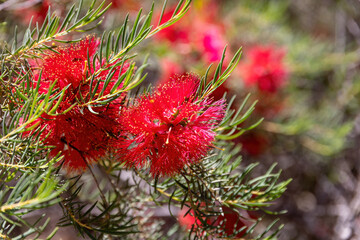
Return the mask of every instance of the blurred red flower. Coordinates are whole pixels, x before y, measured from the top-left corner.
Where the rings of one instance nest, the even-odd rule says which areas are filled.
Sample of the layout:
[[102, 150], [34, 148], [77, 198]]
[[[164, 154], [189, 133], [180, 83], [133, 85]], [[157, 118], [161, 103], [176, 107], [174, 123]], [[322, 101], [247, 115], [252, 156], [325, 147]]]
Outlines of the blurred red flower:
[[240, 64], [241, 72], [246, 86], [250, 87], [255, 86], [260, 91], [266, 92], [273, 93], [277, 92], [285, 83], [288, 74], [285, 66], [283, 60], [285, 53], [284, 49], [277, 49], [271, 46], [256, 46], [248, 51], [247, 56], [247, 61]]
[[267, 150], [270, 145], [270, 142], [266, 135], [255, 131], [249, 131], [251, 132], [247, 132], [234, 140], [237, 143], [241, 143], [242, 147], [242, 150], [246, 153], [252, 156], [258, 156], [262, 154]]
[[[207, 224], [214, 226], [212, 227], [217, 227], [216, 234], [217, 237], [225, 237], [226, 239], [239, 238], [243, 237], [246, 231], [251, 224], [253, 217], [250, 216], [247, 211], [240, 209], [241, 215], [237, 212], [228, 207], [222, 207], [222, 214], [216, 217], [211, 217], [206, 220]], [[202, 224], [200, 220], [194, 215], [194, 210], [184, 207], [178, 214], [178, 220], [179, 224], [188, 230], [195, 228], [202, 228]]]
[[194, 216], [194, 212], [192, 209], [190, 210], [186, 207], [185, 207], [179, 212], [178, 217], [178, 221], [180, 225], [189, 230], [194, 226], [195, 229], [197, 226], [201, 226], [201, 221]]
[[[40, 76], [40, 81], [39, 92], [46, 94], [50, 85], [56, 81], [55, 87], [62, 89], [68, 86], [63, 99], [56, 112], [60, 113], [72, 107], [71, 110], [63, 114], [55, 115], [51, 115], [44, 113], [37, 121], [43, 130], [40, 136], [46, 145], [55, 147], [50, 152], [51, 156], [55, 156], [61, 152], [64, 157], [64, 166], [68, 171], [73, 172], [84, 170], [88, 164], [93, 162], [106, 154], [113, 136], [119, 132], [118, 118], [118, 114], [122, 99], [121, 97], [106, 105], [93, 107], [91, 112], [87, 105], [82, 105], [79, 99], [89, 100], [90, 96], [90, 81], [87, 77], [88, 72], [98, 71], [97, 77], [93, 80], [92, 89], [97, 84], [99, 85], [96, 94], [99, 94], [103, 87], [106, 76], [110, 70], [100, 70], [100, 63], [96, 63], [96, 68], [92, 70], [88, 62], [88, 58], [92, 63], [94, 54], [97, 50], [99, 42], [95, 37], [90, 37], [75, 44], [69, 46], [56, 48], [58, 53], [50, 52], [40, 56], [40, 59], [31, 63], [33, 68], [34, 76], [34, 86]], [[120, 73], [120, 67], [116, 67], [115, 74], [103, 94], [108, 94], [115, 83], [119, 75], [126, 71], [128, 65], [127, 63]]]
[[214, 140], [215, 134], [213, 130], [225, 114], [225, 104], [223, 100], [213, 102], [208, 99], [199, 99], [194, 95], [199, 84], [199, 79], [191, 75], [182, 75], [158, 87], [153, 94], [144, 96], [132, 106], [123, 111], [120, 121], [121, 123], [124, 135], [122, 140], [118, 143], [119, 152], [127, 166], [139, 168], [150, 164], [150, 172], [153, 176], [160, 175], [173, 175], [179, 172], [185, 165], [197, 162], [204, 156]]
[[116, 9], [120, 9], [120, 8], [128, 11], [131, 10], [139, 10], [141, 7], [139, 2], [132, 0], [110, 0], [111, 4], [112, 2], [111, 8]]
[[[192, 12], [192, 20], [190, 21], [182, 20], [176, 24], [164, 29], [154, 37], [161, 41], [166, 41], [170, 43], [171, 47], [175, 47], [177, 52], [191, 56], [188, 57], [193, 57], [197, 54], [199, 58], [208, 63], [219, 61], [221, 59], [223, 50], [226, 44], [223, 28], [215, 21], [213, 17], [208, 17], [208, 15], [214, 16], [214, 10], [206, 9], [203, 11]], [[174, 13], [175, 7], [174, 7], [164, 13], [161, 23], [168, 21]], [[160, 17], [159, 13], [156, 22], [157, 23]], [[197, 53], [194, 55], [190, 55], [190, 53]], [[192, 28], [192, 32], [188, 30]]]
[[250, 224], [250, 221], [247, 219], [251, 219], [250, 218], [247, 212], [248, 211], [243, 210], [241, 211], [241, 215], [237, 212], [228, 207], [222, 207], [223, 213], [222, 215], [218, 216], [216, 221], [214, 225], [219, 226], [222, 231], [219, 234], [219, 236], [226, 236], [227, 238], [231, 236], [233, 238], [239, 238], [243, 237], [246, 231]]
[[[164, 29], [157, 33], [154, 37], [160, 40], [165, 40], [170, 42], [174, 44], [181, 44], [185, 45], [189, 44], [190, 40], [190, 31], [185, 27], [187, 24], [186, 22], [184, 25], [183, 18], [180, 22]], [[165, 11], [160, 22], [160, 24], [166, 23], [166, 22], [170, 20], [175, 10], [175, 6]], [[156, 22], [154, 24], [158, 24], [160, 17], [160, 12], [157, 17], [155, 19]]]
[[220, 25], [199, 20], [198, 19], [196, 27], [197, 29], [195, 36], [194, 34], [194, 39], [197, 39], [196, 44], [196, 50], [200, 52], [204, 60], [208, 63], [217, 62], [221, 60], [222, 54], [224, 49], [226, 45], [226, 42], [224, 38], [224, 32]]
[[45, 19], [48, 12], [48, 10], [51, 5], [50, 1], [49, 0], [45, 0], [37, 1], [31, 0], [23, 3], [22, 3], [20, 7], [15, 9], [14, 14], [19, 17], [19, 18], [24, 25], [28, 25], [31, 19], [32, 19], [32, 24], [34, 24], [37, 22], [41, 25]]

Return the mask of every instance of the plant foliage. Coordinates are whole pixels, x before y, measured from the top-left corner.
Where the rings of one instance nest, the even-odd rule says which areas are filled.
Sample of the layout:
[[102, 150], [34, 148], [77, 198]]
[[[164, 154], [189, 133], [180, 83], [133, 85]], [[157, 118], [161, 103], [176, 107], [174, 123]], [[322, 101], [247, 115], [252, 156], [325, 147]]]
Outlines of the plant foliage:
[[[138, 170], [124, 167], [115, 154], [111, 153], [80, 175], [71, 176], [62, 170], [63, 157], [61, 153], [51, 158], [49, 154], [52, 146], [47, 146], [40, 136], [46, 127], [40, 127], [37, 120], [45, 115], [56, 116], [70, 112], [73, 106], [65, 110], [57, 111], [69, 86], [59, 90], [54, 81], [46, 93], [39, 92], [41, 73], [37, 80], [37, 84], [33, 87], [30, 63], [51, 51], [57, 53], [57, 47], [79, 41], [82, 33], [94, 30], [100, 25], [110, 5], [93, 1], [87, 8], [82, 0], [78, 4], [71, 6], [64, 17], [60, 17], [48, 10], [43, 24], [30, 24], [21, 37], [16, 30], [12, 43], [3, 45], [0, 61], [1, 121], [0, 150], [0, 237], [6, 239], [44, 238], [51, 239], [60, 227], [73, 226], [80, 236], [94, 239], [141, 238], [145, 239], [166, 238], [161, 232], [162, 221], [152, 216], [156, 207], [167, 206], [171, 215], [174, 209], [190, 209], [186, 215], [191, 214], [197, 221], [190, 230], [189, 237], [194, 238], [225, 237], [233, 237], [242, 232], [257, 239], [270, 239], [275, 237], [283, 225], [276, 225], [276, 220], [257, 231], [257, 227], [265, 213], [275, 214], [268, 209], [282, 194], [290, 181], [278, 182], [280, 171], [275, 170], [275, 164], [264, 174], [256, 177], [251, 174], [258, 164], [243, 165], [239, 153], [240, 149], [232, 145], [229, 141], [260, 124], [261, 120], [247, 126], [242, 125], [255, 109], [255, 103], [247, 107], [247, 97], [237, 111], [232, 110], [233, 98], [228, 104], [226, 116], [216, 129], [216, 141], [206, 157], [196, 164], [188, 165], [177, 175], [168, 177], [151, 177], [146, 169]], [[138, 45], [165, 28], [177, 22], [189, 9], [192, 0], [180, 0], [171, 18], [163, 23], [161, 14], [158, 24], [153, 25], [154, 3], [146, 15], [141, 9], [132, 21], [127, 14], [120, 29], [104, 32], [100, 38], [100, 46], [93, 59], [88, 58], [87, 63], [91, 66], [86, 74], [90, 89], [88, 98], [78, 99], [79, 106], [86, 108], [93, 114], [98, 114], [95, 109], [100, 106], [105, 106], [131, 90], [126, 99], [126, 103], [133, 102], [138, 96], [134, 91], [146, 77], [147, 59], [140, 64], [136, 63], [136, 55], [133, 51]], [[209, 82], [210, 66], [201, 81], [196, 93], [199, 99], [207, 98], [230, 76], [241, 56], [241, 48], [233, 57], [228, 66], [223, 66], [226, 50], [225, 48], [220, 62]], [[240, 217], [246, 212], [261, 212], [261, 216], [251, 219], [251, 224], [235, 231], [227, 236], [223, 235], [222, 223], [216, 222], [226, 208], [230, 208]], [[48, 223], [52, 220], [47, 216], [46, 209], [57, 204], [61, 206], [63, 214], [56, 227], [48, 233]], [[120, 75], [109, 91], [109, 84], [117, 68], [123, 68], [128, 62], [129, 66], [124, 74]], [[35, 220], [28, 220], [27, 216], [36, 211], [45, 213]], [[104, 70], [108, 72], [101, 86], [96, 80]], [[161, 10], [163, 15], [166, 7], [166, 0]]]

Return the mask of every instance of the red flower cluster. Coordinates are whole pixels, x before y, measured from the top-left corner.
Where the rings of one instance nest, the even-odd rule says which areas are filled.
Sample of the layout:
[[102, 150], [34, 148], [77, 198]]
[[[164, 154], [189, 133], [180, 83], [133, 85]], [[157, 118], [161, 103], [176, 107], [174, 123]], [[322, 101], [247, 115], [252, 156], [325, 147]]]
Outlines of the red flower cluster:
[[285, 53], [282, 49], [276, 49], [270, 46], [256, 46], [248, 51], [247, 55], [248, 61], [240, 65], [242, 75], [245, 83], [248, 87], [252, 86], [256, 86], [260, 91], [269, 93], [273, 93], [277, 92], [279, 88], [283, 86], [287, 77], [287, 72], [283, 62], [283, 58]]
[[[50, 86], [55, 83], [55, 87], [59, 89], [66, 89], [65, 94], [58, 107], [56, 115], [44, 113], [36, 122], [43, 130], [40, 136], [46, 145], [55, 147], [50, 152], [51, 156], [55, 156], [61, 153], [64, 157], [64, 165], [67, 170], [77, 172], [85, 169], [89, 163], [95, 162], [110, 150], [118, 153], [120, 158], [129, 167], [144, 167], [150, 165], [150, 171], [153, 176], [173, 175], [181, 170], [185, 165], [197, 162], [205, 155], [214, 140], [215, 134], [213, 130], [223, 117], [225, 113], [225, 104], [223, 99], [215, 102], [209, 99], [198, 99], [195, 94], [199, 84], [199, 79], [191, 75], [182, 75], [158, 87], [153, 94], [143, 96], [132, 105], [128, 107], [122, 106], [123, 96], [103, 106], [93, 106], [88, 109], [91, 88], [98, 85], [95, 95], [98, 95], [103, 88], [105, 79], [113, 65], [100, 68], [100, 63], [93, 59], [100, 42], [92, 36], [75, 44], [65, 47], [58, 47], [56, 52], [49, 52], [40, 56], [39, 60], [31, 62], [34, 78], [33, 87], [39, 87], [39, 92], [46, 94]], [[116, 67], [113, 76], [103, 94], [108, 94], [118, 78], [128, 67], [127, 63], [124, 67]], [[96, 76], [91, 85], [90, 76], [96, 72]], [[36, 86], [38, 78], [41, 86]], [[95, 63], [95, 67], [87, 62]]]
[[41, 93], [47, 92], [50, 85], [55, 81], [57, 81], [55, 86], [61, 89], [69, 85], [70, 90], [69, 93], [76, 91], [86, 78], [86, 73], [89, 69], [89, 65], [87, 62], [87, 55], [89, 54], [91, 60], [96, 51], [99, 43], [95, 38], [88, 38], [75, 44], [65, 47], [60, 47], [55, 50], [59, 53], [50, 52], [39, 57], [40, 60], [33, 62], [34, 69], [38, 69], [34, 73], [34, 77], [36, 81], [41, 71], [41, 79], [39, 89]]
[[215, 133], [212, 131], [223, 117], [225, 112], [225, 105], [223, 100], [212, 102], [207, 99], [202, 100], [195, 97], [195, 92], [199, 84], [199, 79], [191, 75], [184, 75], [173, 79], [167, 83], [158, 87], [153, 94], [144, 96], [132, 106], [123, 111], [120, 121], [124, 133], [123, 139], [119, 144], [119, 151], [123, 159], [128, 166], [133, 166], [138, 168], [150, 165], [150, 172], [153, 176], [162, 175], [172, 175], [180, 171], [185, 165], [197, 162], [204, 156], [214, 140]]
[[[40, 59], [33, 63], [34, 81], [36, 83], [41, 71], [41, 77], [39, 89], [39, 93], [47, 93], [50, 85], [56, 80], [56, 87], [62, 89], [68, 86], [63, 99], [57, 110], [59, 114], [72, 106], [71, 110], [64, 114], [60, 114], [56, 116], [45, 114], [37, 120], [44, 131], [40, 134], [45, 144], [54, 147], [51, 151], [51, 155], [54, 156], [61, 152], [64, 157], [64, 166], [70, 171], [79, 171], [85, 169], [88, 163], [94, 162], [105, 154], [109, 147], [114, 135], [118, 134], [119, 130], [118, 117], [119, 108], [121, 103], [121, 98], [118, 99], [105, 106], [97, 107], [92, 108], [98, 114], [93, 114], [87, 107], [80, 102], [80, 99], [88, 100], [90, 91], [90, 82], [87, 77], [87, 73], [96, 71], [101, 67], [98, 62], [96, 69], [92, 69], [88, 63], [88, 56], [91, 62], [99, 44], [98, 40], [94, 38], [88, 38], [68, 47], [59, 47], [56, 53], [52, 52], [42, 55]], [[104, 85], [105, 78], [110, 70], [104, 70], [98, 74], [92, 85], [99, 84], [97, 95]], [[120, 67], [118, 67], [104, 94], [108, 94], [117, 77], [125, 71], [126, 67], [120, 73]]]

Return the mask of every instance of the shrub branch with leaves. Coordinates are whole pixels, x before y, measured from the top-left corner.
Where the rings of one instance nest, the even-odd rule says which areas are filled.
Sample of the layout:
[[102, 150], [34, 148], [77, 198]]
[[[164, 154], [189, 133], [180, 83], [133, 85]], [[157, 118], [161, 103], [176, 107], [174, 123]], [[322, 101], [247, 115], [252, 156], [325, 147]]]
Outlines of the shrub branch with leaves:
[[[42, 25], [30, 23], [22, 38], [22, 43], [18, 42], [17, 30], [11, 44], [4, 44], [1, 56], [1, 79], [0, 196], [0, 237], [6, 239], [44, 238], [49, 239], [55, 236], [59, 228], [72, 225], [80, 236], [95, 239], [155, 239], [180, 238], [179, 225], [175, 224], [166, 233], [163, 221], [154, 215], [156, 208], [166, 206], [172, 216], [174, 210], [186, 210], [179, 220], [190, 216], [192, 222], [187, 235], [192, 238], [239, 238], [274, 239], [283, 225], [276, 225], [279, 219], [259, 225], [266, 213], [276, 214], [268, 209], [282, 194], [290, 181], [278, 182], [280, 172], [275, 171], [275, 164], [262, 176], [251, 176], [256, 163], [243, 167], [239, 153], [240, 149], [228, 141], [259, 125], [261, 120], [249, 126], [242, 125], [255, 109], [255, 103], [247, 107], [247, 97], [237, 111], [232, 110], [233, 99], [226, 105], [224, 100], [214, 101], [210, 95], [230, 76], [241, 56], [241, 49], [237, 52], [227, 66], [223, 66], [226, 49], [211, 78], [211, 65], [202, 78], [190, 74], [179, 76], [154, 89], [148, 88], [141, 93], [137, 90], [146, 76], [146, 59], [140, 64], [136, 63], [136, 57], [132, 50], [145, 40], [181, 19], [190, 7], [191, 0], [180, 0], [171, 18], [166, 21], [161, 20], [166, 7], [165, 0], [157, 26], [153, 26], [154, 3], [148, 14], [142, 15], [141, 9], [131, 24], [128, 15], [119, 31], [105, 31], [100, 38], [90, 35], [74, 40], [68, 40], [77, 34], [94, 30], [99, 26], [110, 5], [93, 1], [84, 13], [84, 2], [72, 6], [62, 19], [49, 10]], [[46, 208], [58, 203], [63, 211], [62, 217], [55, 228], [48, 231], [50, 219], [46, 213]], [[34, 221], [28, 221], [26, 216], [37, 211], [43, 211], [42, 216]]]

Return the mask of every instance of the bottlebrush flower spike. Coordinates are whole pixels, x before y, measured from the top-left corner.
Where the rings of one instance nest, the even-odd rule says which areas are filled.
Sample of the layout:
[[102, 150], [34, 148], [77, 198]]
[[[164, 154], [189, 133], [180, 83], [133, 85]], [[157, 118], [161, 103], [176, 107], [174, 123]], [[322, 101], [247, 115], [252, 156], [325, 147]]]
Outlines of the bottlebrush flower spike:
[[[50, 153], [51, 156], [56, 156], [60, 151], [64, 157], [64, 166], [68, 172], [80, 172], [86, 169], [87, 165], [97, 161], [97, 160], [105, 155], [111, 144], [111, 135], [115, 135], [117, 131], [117, 123], [114, 117], [111, 116], [116, 109], [113, 105], [112, 109], [108, 109], [96, 115], [92, 113], [86, 108], [74, 107], [70, 112], [57, 116], [49, 116], [44, 114], [44, 120], [41, 120], [41, 126], [47, 124], [45, 129], [41, 136], [44, 140], [44, 143], [49, 146], [54, 146]], [[64, 107], [65, 103], [61, 105]], [[68, 105], [70, 105], [66, 99]]]
[[[69, 45], [71, 46], [60, 47], [56, 49], [58, 53], [52, 52], [42, 56], [42, 59], [37, 61], [34, 65], [42, 70], [42, 77], [41, 81], [40, 92], [46, 92], [51, 83], [57, 80], [58, 81], [56, 87], [63, 88], [70, 84], [71, 84], [70, 88], [73, 90], [77, 88], [86, 77], [86, 72], [88, 68], [87, 57], [89, 53], [89, 55], [91, 60], [99, 45], [99, 41], [94, 37], [89, 37], [75, 44]], [[37, 79], [37, 74], [34, 78]]]
[[200, 100], [195, 97], [195, 92], [199, 84], [199, 79], [192, 75], [182, 75], [158, 87], [153, 94], [144, 96], [132, 106], [123, 111], [120, 121], [124, 134], [122, 139], [118, 144], [120, 156], [127, 166], [139, 168], [150, 165], [150, 173], [154, 176], [158, 176], [173, 175], [179, 172], [185, 165], [194, 163], [199, 161], [207, 152], [214, 140], [215, 134], [213, 130], [221, 120], [225, 113], [225, 104], [223, 100], [212, 102], [210, 99]]
[[[34, 70], [34, 82], [36, 83], [40, 73], [42, 73], [40, 81], [39, 92], [44, 93], [48, 93], [48, 87], [56, 80], [56, 87], [61, 89], [67, 86], [69, 86], [65, 92], [64, 97], [57, 110], [60, 113], [72, 107], [70, 111], [55, 116], [46, 114], [39, 118], [35, 124], [40, 123], [40, 127], [45, 129], [40, 136], [46, 145], [55, 147], [50, 152], [50, 156], [55, 156], [61, 152], [64, 157], [64, 167], [70, 172], [79, 172], [85, 169], [87, 165], [98, 160], [100, 157], [104, 156], [111, 145], [112, 138], [119, 134], [118, 114], [123, 96], [103, 106], [91, 107], [97, 114], [92, 113], [86, 106], [82, 106], [78, 99], [85, 98], [85, 102], [89, 97], [90, 87], [90, 83], [87, 79], [87, 72], [99, 71], [92, 85], [99, 84], [98, 91], [99, 94], [104, 85], [104, 81], [110, 70], [100, 71], [100, 62], [96, 64], [96, 69], [92, 70], [87, 62], [88, 57], [91, 62], [99, 44], [98, 40], [94, 37], [90, 37], [75, 44], [57, 49], [58, 53], [50, 53], [43, 56], [35, 62], [31, 63]], [[129, 65], [125, 63], [120, 73], [121, 66], [117, 67], [112, 79], [103, 94], [108, 94], [118, 78], [119, 74], [123, 74], [127, 69]]]
[[273, 47], [269, 46], [257, 46], [251, 49], [250, 49], [247, 55], [248, 61], [240, 66], [241, 72], [246, 86], [256, 86], [259, 90], [264, 92], [273, 93], [277, 92], [279, 88], [283, 86], [287, 77], [287, 72], [283, 62], [283, 58], [285, 53], [282, 49], [277, 49]]

